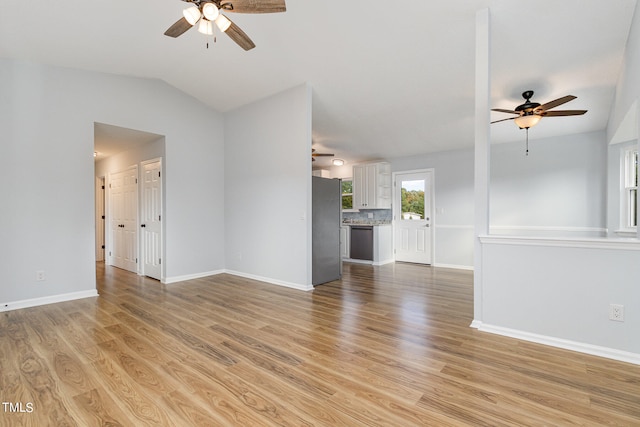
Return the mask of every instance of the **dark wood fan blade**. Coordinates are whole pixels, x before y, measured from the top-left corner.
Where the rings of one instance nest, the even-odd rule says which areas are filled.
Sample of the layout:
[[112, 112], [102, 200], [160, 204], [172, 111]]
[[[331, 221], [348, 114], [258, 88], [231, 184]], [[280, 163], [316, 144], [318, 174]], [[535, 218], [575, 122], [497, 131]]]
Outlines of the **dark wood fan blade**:
[[312, 157], [319, 156], [334, 156], [334, 154], [324, 153], [312, 153]]
[[170, 36], [175, 38], [181, 35], [193, 26], [183, 17], [176, 22], [170, 27], [165, 31], [164, 35]]
[[222, 9], [238, 13], [272, 13], [285, 12], [286, 10], [285, 0], [223, 0], [219, 3]]
[[491, 123], [491, 124], [500, 122], [509, 120], [513, 120], [517, 117], [510, 117], [512, 118], [508, 118], [495, 121], [489, 123]]
[[517, 114], [519, 115], [520, 113], [516, 111], [512, 110], [502, 109], [493, 109], [490, 111], [502, 112], [506, 113]]
[[563, 97], [562, 97], [552, 101], [546, 103], [536, 108], [537, 111], [541, 111], [539, 110], [545, 111], [556, 107], [570, 101], [574, 99], [576, 99], [576, 97], [572, 95], [568, 95]]
[[247, 51], [255, 47], [255, 45], [251, 39], [236, 25], [232, 21], [231, 24], [225, 32], [230, 38], [246, 51]]
[[588, 110], [560, 110], [558, 111], [545, 111], [541, 113], [541, 115], [547, 117], [570, 116], [581, 115], [585, 114]]

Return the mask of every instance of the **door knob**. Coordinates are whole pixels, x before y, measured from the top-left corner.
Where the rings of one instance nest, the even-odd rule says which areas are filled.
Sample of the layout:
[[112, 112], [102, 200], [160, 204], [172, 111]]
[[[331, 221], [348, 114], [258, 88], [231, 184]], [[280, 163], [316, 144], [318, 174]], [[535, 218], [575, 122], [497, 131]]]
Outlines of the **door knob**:
[[146, 224], [141, 224], [141, 226], [142, 228], [146, 227]]

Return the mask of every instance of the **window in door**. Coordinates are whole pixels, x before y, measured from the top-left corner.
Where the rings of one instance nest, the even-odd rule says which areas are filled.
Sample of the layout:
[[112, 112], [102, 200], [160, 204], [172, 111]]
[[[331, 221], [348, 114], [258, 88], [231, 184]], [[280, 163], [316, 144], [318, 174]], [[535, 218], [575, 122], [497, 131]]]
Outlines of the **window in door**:
[[411, 180], [409, 181], [402, 181], [401, 194], [401, 220], [420, 220], [425, 218], [425, 180]]
[[624, 175], [623, 180], [624, 183], [622, 199], [623, 225], [626, 228], [633, 229], [637, 228], [637, 203], [638, 181], [639, 170], [638, 159], [638, 150], [636, 149], [626, 150], [624, 156], [624, 166], [623, 171]]

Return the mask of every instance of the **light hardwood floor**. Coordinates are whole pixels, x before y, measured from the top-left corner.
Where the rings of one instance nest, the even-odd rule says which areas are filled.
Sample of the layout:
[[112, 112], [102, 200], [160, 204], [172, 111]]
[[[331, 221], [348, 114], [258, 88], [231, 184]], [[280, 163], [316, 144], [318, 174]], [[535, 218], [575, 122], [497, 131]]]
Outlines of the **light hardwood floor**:
[[640, 367], [484, 333], [468, 327], [472, 319], [472, 272], [399, 264], [377, 267], [345, 263], [344, 278], [306, 293], [224, 274], [165, 286], [156, 281], [98, 264], [99, 297], [15, 311], [0, 314], [0, 400], [0, 426], [65, 426], [70, 425], [237, 426], [491, 426], [640, 425]]

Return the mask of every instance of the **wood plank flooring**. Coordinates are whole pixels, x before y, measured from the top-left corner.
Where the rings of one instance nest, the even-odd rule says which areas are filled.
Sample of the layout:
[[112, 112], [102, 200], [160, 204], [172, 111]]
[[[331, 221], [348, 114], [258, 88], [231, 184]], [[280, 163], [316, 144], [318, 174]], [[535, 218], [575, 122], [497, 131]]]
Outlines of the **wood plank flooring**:
[[167, 285], [98, 263], [99, 297], [0, 313], [0, 425], [5, 426], [472, 426], [640, 426], [640, 367], [480, 332], [469, 327], [472, 317], [472, 272], [397, 263], [378, 267], [345, 263], [343, 279], [302, 292], [225, 274]]

